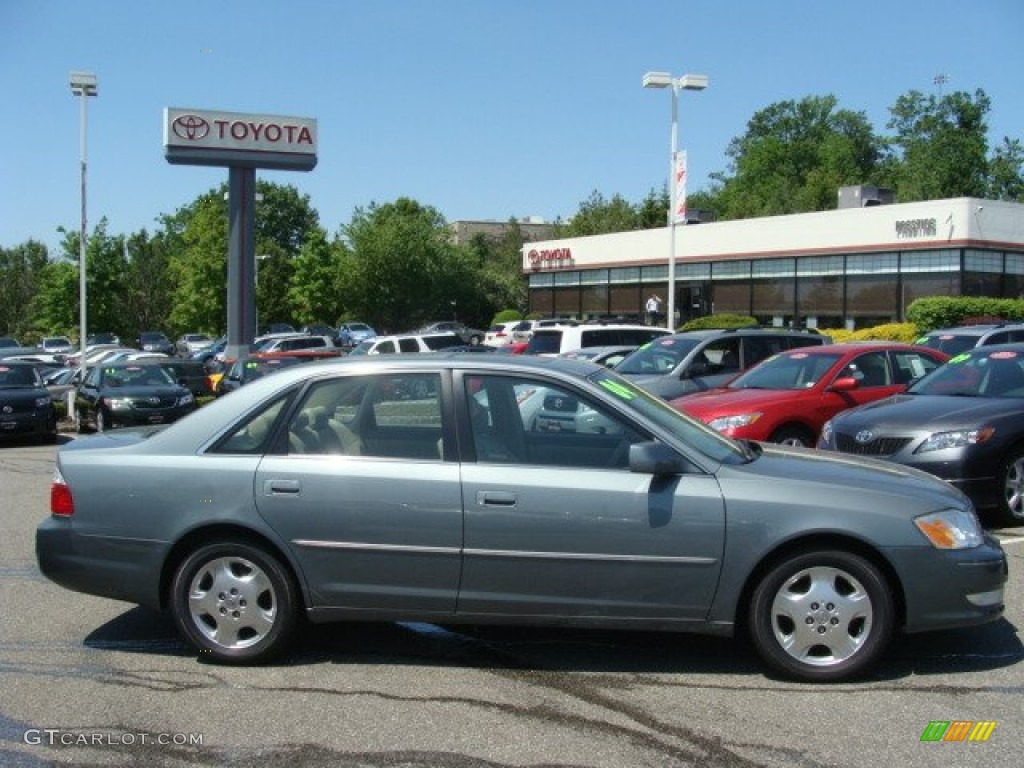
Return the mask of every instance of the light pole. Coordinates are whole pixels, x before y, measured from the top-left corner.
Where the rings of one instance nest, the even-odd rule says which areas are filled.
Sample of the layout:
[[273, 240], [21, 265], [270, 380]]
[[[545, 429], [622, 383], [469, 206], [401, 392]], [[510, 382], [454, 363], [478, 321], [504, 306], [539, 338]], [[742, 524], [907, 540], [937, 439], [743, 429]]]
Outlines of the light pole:
[[675, 228], [677, 221], [677, 199], [676, 182], [678, 151], [678, 90], [687, 90], [700, 91], [707, 87], [709, 80], [706, 75], [686, 74], [679, 78], [674, 78], [667, 72], [648, 72], [643, 77], [643, 88], [663, 88], [670, 87], [672, 92], [671, 107], [670, 159], [669, 174], [669, 218], [668, 223], [669, 241], [667, 317], [667, 329], [675, 330]]
[[81, 366], [85, 367], [87, 327], [86, 282], [87, 214], [87, 153], [86, 149], [87, 121], [87, 97], [98, 95], [96, 74], [90, 72], [78, 71], [70, 71], [69, 82], [73, 95], [80, 97], [80, 156], [81, 182], [80, 261], [80, 283], [79, 287], [80, 311], [80, 340]]

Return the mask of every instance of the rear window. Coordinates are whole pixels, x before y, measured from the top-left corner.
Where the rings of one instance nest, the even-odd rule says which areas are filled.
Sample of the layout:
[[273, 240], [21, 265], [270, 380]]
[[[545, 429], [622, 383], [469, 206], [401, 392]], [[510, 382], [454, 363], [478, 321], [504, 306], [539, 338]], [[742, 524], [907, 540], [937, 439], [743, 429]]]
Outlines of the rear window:
[[561, 350], [562, 331], [555, 329], [540, 329], [535, 331], [528, 343], [525, 351], [529, 354], [558, 354]]
[[431, 336], [425, 336], [421, 338], [430, 350], [438, 350], [463, 344], [463, 341], [454, 333], [449, 335]]
[[599, 329], [585, 330], [581, 333], [581, 347], [606, 346], [640, 346], [655, 338], [667, 335], [667, 331], [658, 329], [603, 328]]

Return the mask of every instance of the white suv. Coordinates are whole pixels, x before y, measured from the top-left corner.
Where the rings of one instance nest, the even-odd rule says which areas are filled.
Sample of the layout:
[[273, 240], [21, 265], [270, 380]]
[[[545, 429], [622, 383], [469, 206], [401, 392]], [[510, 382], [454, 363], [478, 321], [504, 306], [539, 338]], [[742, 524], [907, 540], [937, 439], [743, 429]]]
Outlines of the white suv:
[[580, 324], [535, 328], [525, 350], [527, 354], [555, 355], [585, 347], [604, 346], [640, 346], [656, 338], [670, 334], [668, 329], [637, 324]]
[[464, 345], [463, 339], [454, 333], [438, 333], [434, 334], [412, 334], [381, 336], [365, 340], [352, 349], [349, 355], [370, 355], [404, 353], [420, 353], [436, 351], [451, 347]]

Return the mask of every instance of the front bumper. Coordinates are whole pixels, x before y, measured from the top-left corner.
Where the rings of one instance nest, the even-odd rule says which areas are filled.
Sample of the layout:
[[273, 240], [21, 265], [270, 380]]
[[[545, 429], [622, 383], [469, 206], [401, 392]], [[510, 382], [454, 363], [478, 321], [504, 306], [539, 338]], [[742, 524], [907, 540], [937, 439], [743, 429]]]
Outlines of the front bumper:
[[910, 633], [982, 624], [999, 619], [1004, 611], [1005, 596], [1004, 591], [1008, 576], [1008, 561], [1001, 547], [993, 537], [986, 535], [985, 543], [978, 547], [966, 550], [942, 551], [921, 547], [888, 549], [886, 555], [894, 566], [903, 587], [906, 612], [903, 630]]

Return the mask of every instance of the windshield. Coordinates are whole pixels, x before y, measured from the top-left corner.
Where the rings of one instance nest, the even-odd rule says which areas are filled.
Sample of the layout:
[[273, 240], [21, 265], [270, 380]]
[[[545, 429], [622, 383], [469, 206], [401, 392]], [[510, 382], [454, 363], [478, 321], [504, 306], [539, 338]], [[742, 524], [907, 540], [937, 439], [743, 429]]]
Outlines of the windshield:
[[978, 397], [1024, 398], [1024, 348], [1009, 350], [996, 346], [988, 348], [982, 347], [953, 357], [944, 365], [936, 369], [911, 386], [906, 392], [915, 395], [936, 395]]
[[666, 337], [652, 341], [640, 347], [617, 365], [616, 370], [619, 374], [662, 375], [669, 373], [677, 367], [682, 361], [698, 344], [698, 340], [689, 338]]
[[729, 384], [729, 388], [744, 389], [794, 390], [801, 390], [813, 387], [824, 377], [841, 358], [842, 354], [809, 354], [805, 352], [797, 352], [789, 354], [771, 357], [738, 377]]
[[591, 375], [589, 379], [619, 400], [630, 409], [639, 413], [699, 452], [718, 463], [727, 462], [748, 461], [749, 455], [743, 445], [724, 436], [697, 420], [675, 409], [662, 399], [652, 395], [612, 372], [601, 370]]
[[175, 383], [169, 374], [160, 365], [129, 365], [105, 367], [101, 372], [101, 386], [108, 387], [141, 386], [162, 386], [171, 385]]
[[365, 341], [360, 343], [351, 350], [348, 354], [353, 356], [358, 355], [368, 355], [370, 349], [374, 346], [375, 342], [373, 341]]
[[31, 387], [38, 387], [40, 384], [36, 371], [32, 368], [27, 366], [6, 366], [0, 365], [0, 389], [11, 389]]
[[938, 350], [950, 355], [956, 355], [974, 348], [977, 344], [980, 337], [976, 335], [935, 334], [923, 337], [913, 343]]

